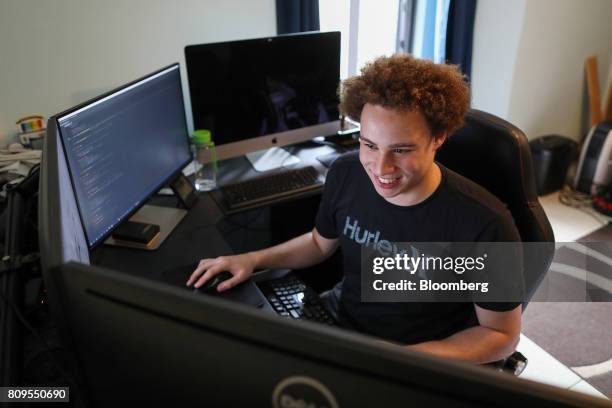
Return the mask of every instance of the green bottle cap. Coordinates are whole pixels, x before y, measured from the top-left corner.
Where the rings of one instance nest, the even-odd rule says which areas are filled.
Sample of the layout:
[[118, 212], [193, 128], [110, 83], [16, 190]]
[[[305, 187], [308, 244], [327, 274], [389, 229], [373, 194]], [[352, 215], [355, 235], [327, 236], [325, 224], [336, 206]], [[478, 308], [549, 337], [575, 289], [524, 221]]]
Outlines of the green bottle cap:
[[201, 130], [195, 130], [192, 135], [192, 139], [195, 144], [203, 144], [210, 143], [212, 139], [211, 138], [211, 133], [209, 130], [203, 129], [199, 129]]

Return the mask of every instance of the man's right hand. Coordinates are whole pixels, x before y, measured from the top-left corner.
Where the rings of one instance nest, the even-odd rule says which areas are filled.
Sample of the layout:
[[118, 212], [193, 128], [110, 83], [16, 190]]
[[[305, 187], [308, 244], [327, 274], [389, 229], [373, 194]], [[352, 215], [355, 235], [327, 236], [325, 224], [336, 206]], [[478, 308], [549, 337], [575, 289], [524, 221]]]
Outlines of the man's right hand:
[[212, 259], [203, 259], [187, 281], [186, 285], [198, 288], [216, 275], [224, 271], [229, 271], [233, 277], [219, 284], [217, 291], [224, 291], [250, 278], [256, 267], [298, 269], [314, 265], [324, 260], [336, 250], [339, 244], [339, 239], [330, 239], [322, 237], [315, 228], [311, 231], [278, 245], [253, 252], [232, 256], [223, 256]]
[[199, 288], [214, 276], [224, 271], [229, 271], [233, 277], [221, 283], [217, 289], [220, 292], [231, 288], [244, 281], [248, 280], [251, 276], [255, 267], [255, 261], [250, 253], [231, 256], [223, 256], [212, 259], [202, 259], [187, 281], [186, 285], [189, 286], [193, 285], [195, 288]]

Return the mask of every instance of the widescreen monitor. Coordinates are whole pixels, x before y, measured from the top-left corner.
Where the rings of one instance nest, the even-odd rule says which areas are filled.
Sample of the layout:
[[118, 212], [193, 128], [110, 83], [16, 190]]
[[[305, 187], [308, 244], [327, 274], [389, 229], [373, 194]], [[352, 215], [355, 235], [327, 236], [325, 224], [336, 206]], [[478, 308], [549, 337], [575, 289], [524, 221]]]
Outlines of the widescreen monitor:
[[53, 117], [63, 151], [58, 158], [66, 161], [67, 167], [88, 246], [92, 248], [103, 241], [121, 223], [142, 207], [146, 200], [179, 173], [191, 160], [179, 65], [174, 64], [169, 66]]
[[340, 32], [313, 32], [254, 39], [186, 46], [185, 53], [194, 129], [211, 129], [219, 159], [234, 157], [269, 148], [285, 146], [321, 136], [335, 135], [340, 129], [338, 105], [338, 88], [340, 76]]
[[270, 312], [168, 286], [154, 281], [85, 265], [69, 264], [61, 267], [57, 274], [69, 342], [76, 356], [86, 398], [91, 406], [200, 406], [223, 407], [439, 407], [612, 407], [611, 403], [605, 400], [525, 380], [490, 369], [455, 363], [385, 344], [373, 338], [315, 323], [284, 318]]

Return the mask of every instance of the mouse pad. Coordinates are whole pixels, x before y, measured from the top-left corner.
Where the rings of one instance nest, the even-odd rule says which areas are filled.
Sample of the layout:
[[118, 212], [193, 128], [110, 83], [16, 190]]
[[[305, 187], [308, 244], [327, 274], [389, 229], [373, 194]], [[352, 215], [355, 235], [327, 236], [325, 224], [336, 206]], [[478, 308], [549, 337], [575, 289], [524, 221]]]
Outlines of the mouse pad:
[[162, 271], [160, 275], [160, 280], [173, 286], [181, 287], [189, 289], [185, 285], [189, 277], [196, 267], [198, 263], [193, 263]]
[[[253, 282], [249, 280], [229, 290], [220, 293], [215, 291], [204, 293], [198, 290], [197, 294], [204, 296], [211, 296], [236, 302], [256, 307], [261, 307], [266, 300]], [[161, 273], [161, 281], [186, 290], [194, 291], [193, 287], [186, 287], [185, 284], [189, 276], [195, 269], [198, 264], [191, 264], [167, 270]]]
[[218, 292], [214, 291], [205, 293], [198, 292], [203, 296], [210, 296], [240, 303], [259, 308], [263, 306], [265, 299], [251, 279], [229, 290], [222, 292]]

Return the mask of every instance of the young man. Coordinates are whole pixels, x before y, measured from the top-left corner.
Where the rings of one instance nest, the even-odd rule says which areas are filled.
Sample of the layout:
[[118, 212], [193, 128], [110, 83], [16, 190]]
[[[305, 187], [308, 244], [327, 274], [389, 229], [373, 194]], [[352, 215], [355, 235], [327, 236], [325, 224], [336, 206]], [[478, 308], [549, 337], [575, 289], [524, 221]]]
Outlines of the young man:
[[221, 271], [229, 270], [234, 276], [220, 285], [219, 290], [225, 290], [249, 278], [255, 268], [303, 268], [319, 263], [331, 255], [338, 247], [342, 247], [344, 274], [338, 308], [340, 325], [404, 345], [408, 348], [443, 357], [475, 363], [489, 363], [509, 356], [518, 344], [522, 307], [517, 303], [384, 303], [360, 302], [360, 248], [371, 234], [391, 242], [439, 242], [520, 241], [512, 219], [502, 203], [481, 187], [435, 162], [435, 153], [452, 131], [461, 126], [469, 104], [469, 89], [455, 67], [415, 59], [407, 55], [378, 58], [363, 69], [361, 75], [344, 81], [341, 91], [341, 111], [361, 124], [360, 155], [337, 160], [328, 173], [324, 193], [313, 231], [271, 248], [239, 255], [202, 260], [186, 284], [198, 287]]

